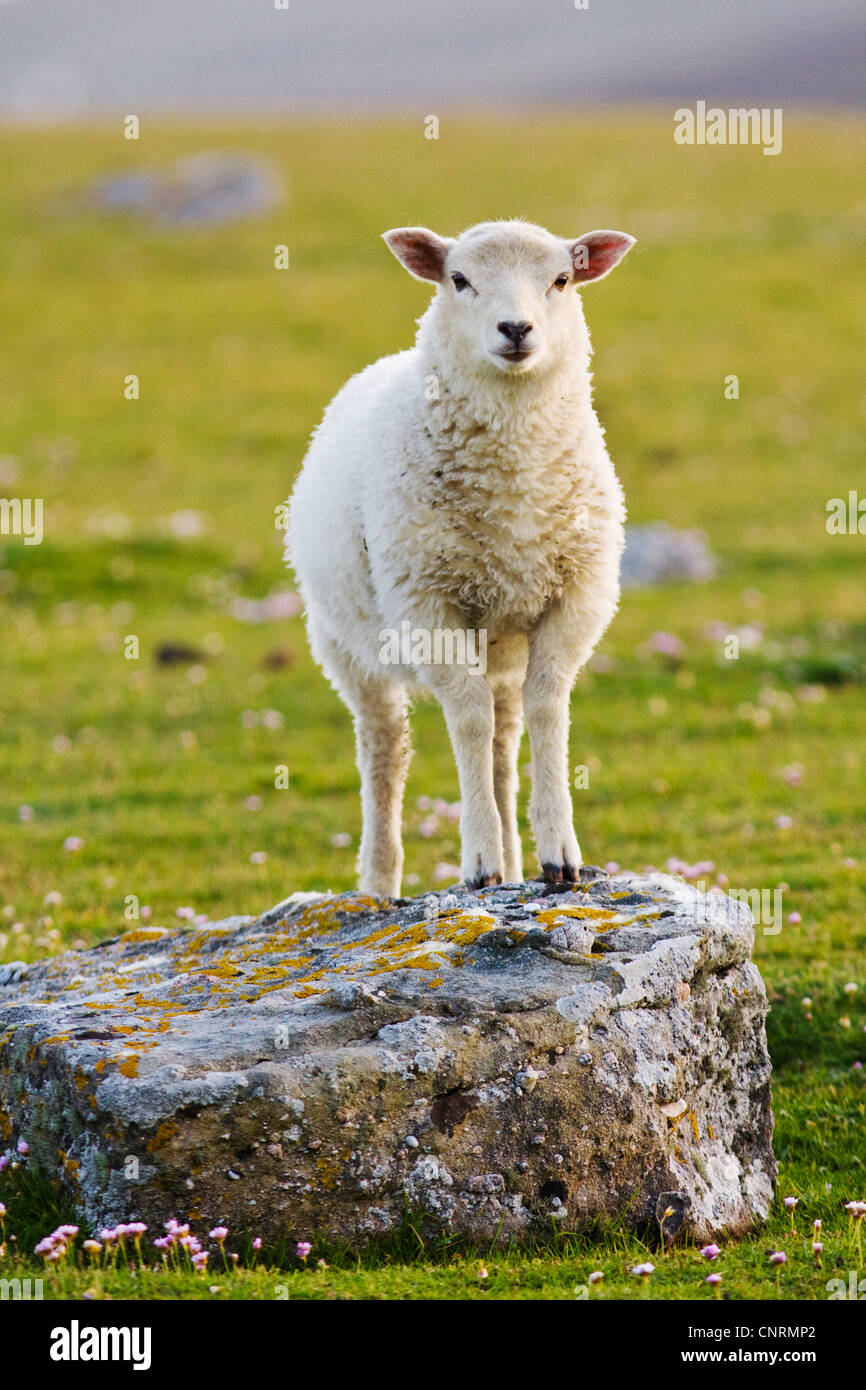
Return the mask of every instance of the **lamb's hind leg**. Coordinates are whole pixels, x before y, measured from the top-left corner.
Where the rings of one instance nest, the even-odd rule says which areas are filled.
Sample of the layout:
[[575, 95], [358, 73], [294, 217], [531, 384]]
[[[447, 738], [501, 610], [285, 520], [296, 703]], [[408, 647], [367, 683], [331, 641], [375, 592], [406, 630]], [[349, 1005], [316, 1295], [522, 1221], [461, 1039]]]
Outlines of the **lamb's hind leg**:
[[502, 824], [505, 877], [506, 882], [515, 883], [523, 881], [522, 850], [517, 819], [518, 755], [523, 726], [522, 688], [519, 682], [494, 688], [494, 722], [493, 765], [495, 798]]
[[401, 686], [370, 680], [358, 688], [353, 706], [357, 761], [360, 772], [363, 828], [358, 861], [360, 891], [387, 897], [398, 897], [400, 892], [403, 858], [401, 835], [402, 800], [410, 756], [408, 705], [405, 689]]
[[358, 861], [359, 890], [379, 896], [394, 897], [399, 896], [403, 861], [401, 837], [402, 800], [410, 754], [407, 693], [402, 685], [364, 675], [340, 647], [316, 630], [310, 616], [309, 623], [315, 652], [327, 674], [353, 715], [357, 763], [361, 778], [362, 832]]

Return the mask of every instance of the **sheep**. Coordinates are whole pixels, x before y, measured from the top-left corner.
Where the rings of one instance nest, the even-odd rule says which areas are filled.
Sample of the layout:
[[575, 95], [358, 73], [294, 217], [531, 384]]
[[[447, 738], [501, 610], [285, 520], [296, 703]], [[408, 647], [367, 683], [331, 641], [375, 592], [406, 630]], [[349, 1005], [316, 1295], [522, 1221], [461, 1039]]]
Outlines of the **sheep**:
[[[286, 549], [303, 597], [312, 653], [353, 715], [363, 819], [358, 865], [360, 891], [390, 899], [400, 894], [402, 797], [410, 754], [408, 712], [409, 694], [431, 693], [442, 707], [457, 766], [461, 800], [462, 880], [470, 888], [524, 880], [516, 809], [518, 749], [526, 719], [532, 758], [531, 826], [542, 876], [549, 882], [576, 881], [582, 858], [573, 826], [568, 759], [569, 701], [572, 684], [617, 610], [625, 503], [591, 399], [590, 342], [578, 289], [608, 274], [636, 241], [625, 233], [601, 229], [568, 241], [520, 219], [474, 225], [455, 240], [418, 226], [389, 230], [383, 240], [412, 276], [436, 286], [412, 348], [381, 359], [351, 378], [332, 400], [311, 442], [289, 503]], [[478, 640], [466, 645], [462, 662], [433, 652], [429, 636], [454, 633], [485, 635], [484, 661]]]

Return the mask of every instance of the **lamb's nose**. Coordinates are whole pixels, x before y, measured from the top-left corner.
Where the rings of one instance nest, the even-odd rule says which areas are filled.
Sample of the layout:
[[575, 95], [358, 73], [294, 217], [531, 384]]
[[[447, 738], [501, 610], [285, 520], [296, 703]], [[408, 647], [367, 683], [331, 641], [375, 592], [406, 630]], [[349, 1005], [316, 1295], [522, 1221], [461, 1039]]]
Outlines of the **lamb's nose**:
[[519, 347], [532, 328], [531, 322], [523, 320], [518, 322], [510, 321], [500, 321], [497, 326], [499, 332], [511, 340], [515, 347]]

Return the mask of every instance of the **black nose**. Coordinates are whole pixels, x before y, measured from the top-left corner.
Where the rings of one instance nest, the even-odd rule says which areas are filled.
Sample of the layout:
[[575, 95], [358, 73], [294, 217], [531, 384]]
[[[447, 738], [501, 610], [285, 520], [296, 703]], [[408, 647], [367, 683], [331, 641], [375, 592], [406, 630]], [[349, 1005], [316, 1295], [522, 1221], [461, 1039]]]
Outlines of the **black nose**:
[[500, 321], [497, 326], [499, 332], [509, 339], [515, 348], [519, 348], [523, 340], [533, 328], [531, 322], [523, 320], [518, 322], [510, 321]]

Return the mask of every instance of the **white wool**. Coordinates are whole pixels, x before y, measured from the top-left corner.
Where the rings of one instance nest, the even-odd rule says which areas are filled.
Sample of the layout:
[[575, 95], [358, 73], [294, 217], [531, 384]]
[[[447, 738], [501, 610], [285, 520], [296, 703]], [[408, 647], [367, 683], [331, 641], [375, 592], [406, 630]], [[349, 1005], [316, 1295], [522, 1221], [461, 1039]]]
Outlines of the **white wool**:
[[[617, 607], [624, 501], [591, 400], [590, 345], [576, 283], [605, 274], [633, 242], [621, 233], [598, 233], [568, 243], [528, 223], [486, 223], [449, 242], [417, 228], [387, 234], [386, 241], [409, 269], [438, 284], [412, 349], [382, 359], [352, 378], [334, 398], [315, 433], [291, 500], [288, 545], [305, 603], [312, 650], [355, 717], [365, 823], [360, 862], [362, 887], [388, 895], [400, 892], [400, 802], [408, 757], [407, 691], [429, 688], [443, 705], [461, 777], [463, 876], [471, 883], [523, 877], [513, 804], [523, 701], [536, 771], [531, 817], [540, 861], [549, 877], [574, 876], [580, 860], [571, 820], [567, 757], [568, 692]], [[451, 665], [382, 665], [383, 631], [482, 629], [487, 635], [486, 674]], [[454, 274], [468, 283], [455, 289]]]

